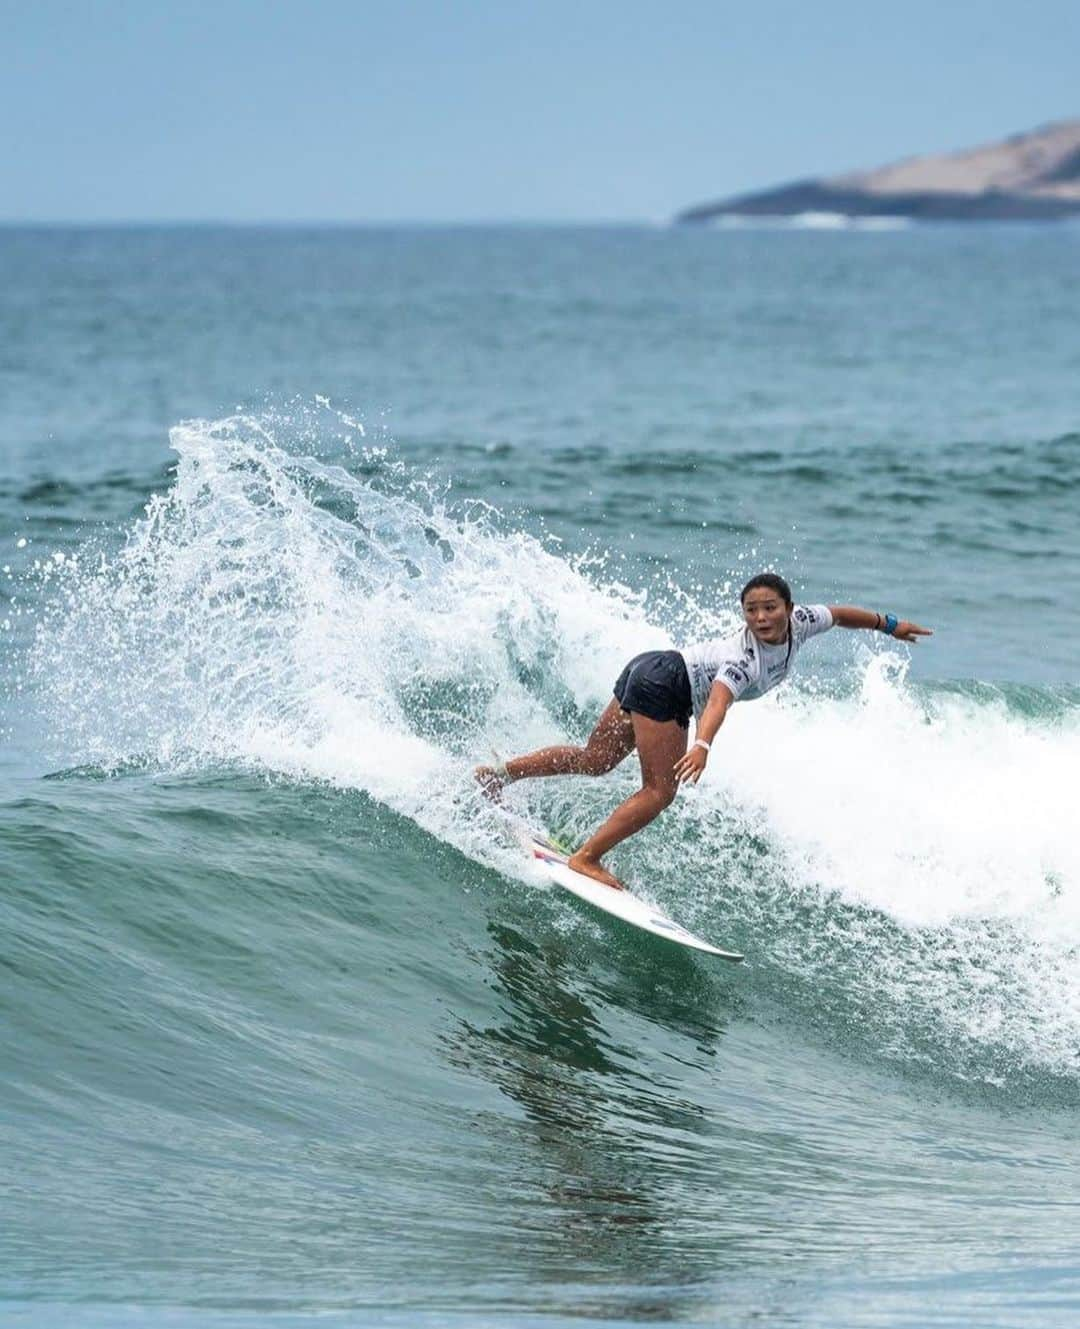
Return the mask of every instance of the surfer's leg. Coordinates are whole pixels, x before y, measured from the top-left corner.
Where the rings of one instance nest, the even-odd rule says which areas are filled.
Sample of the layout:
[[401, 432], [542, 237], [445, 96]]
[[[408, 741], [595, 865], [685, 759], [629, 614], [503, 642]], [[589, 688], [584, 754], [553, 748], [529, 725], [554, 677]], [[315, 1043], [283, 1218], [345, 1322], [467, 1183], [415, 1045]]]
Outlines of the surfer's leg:
[[501, 769], [485, 766], [477, 767], [473, 775], [489, 797], [497, 797], [505, 783], [522, 779], [567, 774], [600, 775], [612, 770], [634, 749], [635, 731], [630, 717], [613, 697], [603, 712], [585, 746], [557, 745], [508, 760]]
[[617, 888], [622, 884], [601, 866], [600, 860], [612, 847], [644, 827], [673, 801], [678, 785], [673, 769], [675, 763], [686, 751], [688, 730], [673, 720], [661, 722], [634, 712], [632, 720], [642, 770], [642, 789], [622, 803], [584, 845], [568, 861], [569, 867]]

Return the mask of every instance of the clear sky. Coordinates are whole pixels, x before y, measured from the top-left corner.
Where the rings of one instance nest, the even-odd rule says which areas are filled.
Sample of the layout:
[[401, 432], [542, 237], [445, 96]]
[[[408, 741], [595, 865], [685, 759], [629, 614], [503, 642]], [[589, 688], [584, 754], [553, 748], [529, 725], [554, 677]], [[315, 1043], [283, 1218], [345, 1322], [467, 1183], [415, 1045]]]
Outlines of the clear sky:
[[664, 220], [688, 204], [785, 181], [971, 145], [1080, 113], [1080, 4], [1077, 0], [879, 1], [875, 0], [666, 0], [130, 0], [0, 0], [0, 220]]

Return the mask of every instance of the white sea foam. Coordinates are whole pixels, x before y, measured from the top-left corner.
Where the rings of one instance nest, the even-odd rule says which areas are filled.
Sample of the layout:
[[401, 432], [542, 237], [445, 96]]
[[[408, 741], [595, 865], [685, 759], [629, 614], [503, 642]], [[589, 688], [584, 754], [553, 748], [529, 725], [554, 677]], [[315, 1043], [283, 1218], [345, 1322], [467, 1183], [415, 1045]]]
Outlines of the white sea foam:
[[[840, 972], [850, 989], [848, 1019], [872, 1023], [900, 1056], [942, 1056], [940, 1041], [948, 1039], [943, 1068], [966, 1077], [1002, 1079], [1018, 1064], [1075, 1075], [1080, 1037], [1080, 843], [1073, 825], [1075, 773], [1080, 767], [1080, 718], [1074, 710], [1052, 721], [1019, 715], [1003, 701], [908, 687], [902, 662], [893, 655], [865, 653], [856, 668], [854, 692], [837, 698], [792, 690], [734, 710], [723, 733], [722, 755], [687, 815], [710, 828], [735, 823], [767, 844], [772, 871], [763, 888], [738, 860], [729, 864], [746, 892], [782, 890], [822, 910], [808, 932], [762, 937], [763, 948], [816, 985]], [[758, 914], [764, 931], [787, 912], [768, 908]], [[930, 1035], [939, 1052], [916, 1051]]]
[[1080, 768], [1080, 725], [1054, 729], [1010, 714], [1006, 707], [955, 696], [913, 695], [894, 656], [867, 653], [861, 665], [858, 693], [842, 700], [789, 694], [754, 708], [737, 707], [724, 734], [724, 768], [716, 784], [729, 786], [739, 802], [760, 807], [803, 879], [826, 883], [846, 899], [886, 911], [905, 925], [936, 926], [970, 915], [1016, 917], [1044, 907], [1060, 918], [1068, 911], [1080, 938], [1080, 895], [1070, 898], [1054, 883], [1080, 884], [1080, 844], [1072, 824], [1074, 772]]
[[[119, 554], [97, 560], [41, 560], [39, 575], [55, 589], [31, 661], [40, 695], [70, 759], [109, 766], [138, 754], [167, 767], [237, 763], [365, 791], [476, 857], [507, 868], [477, 818], [468, 769], [494, 747], [508, 754], [585, 731], [628, 655], [670, 642], [660, 606], [573, 563], [531, 536], [505, 528], [489, 508], [456, 507], [377, 450], [347, 452], [345, 466], [290, 451], [273, 421], [244, 417], [179, 425], [171, 435], [180, 463], [169, 492], [153, 498]], [[917, 1039], [904, 1035], [908, 1006], [937, 1029], [939, 1056], [954, 1036], [1026, 1063], [1072, 1073], [1080, 1034], [1080, 844], [1072, 824], [1080, 729], [1076, 711], [1053, 720], [1025, 717], [1001, 702], [909, 687], [898, 652], [867, 649], [841, 687], [788, 691], [733, 709], [703, 783], [668, 814], [666, 839], [650, 832], [648, 856], [668, 903], [710, 921], [710, 902], [683, 880], [687, 863], [722, 865], [729, 888], [764, 929], [777, 885], [812, 911], [797, 937], [759, 936], [762, 955], [818, 981], [831, 981], [829, 950], [807, 948], [807, 937], [839, 925], [859, 962], [849, 975], [853, 1000], [889, 1008], [888, 1033], [900, 1055], [913, 1055]], [[629, 767], [611, 780], [575, 784], [576, 817], [589, 824], [634, 780]], [[734, 850], [750, 836], [768, 847], [767, 881]], [[683, 597], [682, 618], [707, 615]], [[836, 653], [827, 640], [812, 647], [824, 661]]]
[[810, 211], [802, 213], [770, 216], [764, 214], [752, 215], [725, 214], [709, 223], [719, 229], [788, 230], [813, 231], [876, 232], [908, 229], [916, 224], [909, 218], [897, 215], [863, 216], [827, 211]]

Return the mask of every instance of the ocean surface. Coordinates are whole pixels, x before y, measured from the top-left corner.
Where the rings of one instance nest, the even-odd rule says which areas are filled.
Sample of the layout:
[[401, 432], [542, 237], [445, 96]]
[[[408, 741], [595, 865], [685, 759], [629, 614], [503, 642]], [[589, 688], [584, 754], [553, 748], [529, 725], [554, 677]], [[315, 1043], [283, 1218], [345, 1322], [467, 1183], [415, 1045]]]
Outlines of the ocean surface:
[[[0, 1313], [12, 1325], [119, 1326], [483, 1325], [1073, 1326], [1080, 1315], [1080, 318], [1080, 226], [857, 231], [516, 228], [0, 229]], [[635, 933], [542, 886], [472, 786], [473, 763], [587, 735], [626, 657], [729, 628], [743, 580], [764, 567], [787, 574], [799, 599], [887, 609], [935, 629], [918, 648], [838, 630], [809, 645], [784, 690], [733, 710], [701, 784], [610, 860], [630, 882], [704, 937], [747, 954], [736, 968]], [[511, 806], [559, 835], [582, 838], [637, 782], [633, 759], [608, 777], [515, 785]]]

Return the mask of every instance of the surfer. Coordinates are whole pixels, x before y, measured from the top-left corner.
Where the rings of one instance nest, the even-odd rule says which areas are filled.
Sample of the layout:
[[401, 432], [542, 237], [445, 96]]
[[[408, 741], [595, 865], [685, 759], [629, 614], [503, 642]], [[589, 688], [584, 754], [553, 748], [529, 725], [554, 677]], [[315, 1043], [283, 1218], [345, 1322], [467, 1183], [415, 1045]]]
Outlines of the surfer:
[[[642, 789], [623, 802], [567, 862], [572, 869], [620, 890], [623, 885], [602, 866], [601, 859], [611, 848], [644, 827], [672, 802], [681, 783], [696, 784], [705, 770], [712, 744], [733, 702], [756, 699], [782, 682], [804, 643], [835, 626], [880, 631], [912, 645], [932, 631], [911, 622], [853, 606], [795, 605], [787, 581], [774, 573], [762, 573], [748, 580], [739, 597], [746, 626], [734, 634], [690, 646], [684, 651], [648, 651], [630, 660], [614, 684], [614, 696], [601, 715], [585, 746], [555, 745], [492, 766], [478, 766], [473, 774], [486, 794], [497, 801], [505, 784], [523, 779], [566, 774], [602, 775], [612, 770], [637, 747], [641, 767]], [[687, 748], [690, 714], [696, 721], [695, 741]]]

